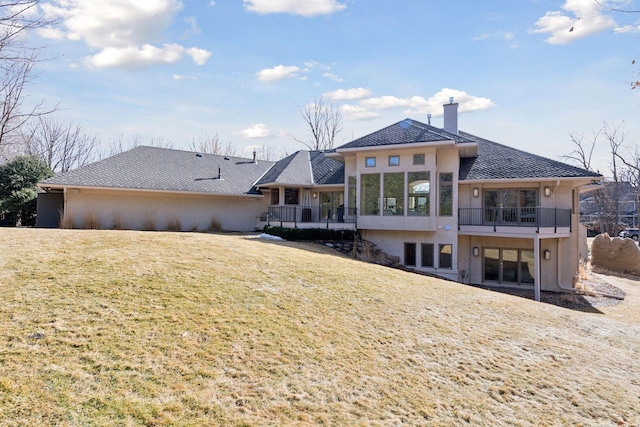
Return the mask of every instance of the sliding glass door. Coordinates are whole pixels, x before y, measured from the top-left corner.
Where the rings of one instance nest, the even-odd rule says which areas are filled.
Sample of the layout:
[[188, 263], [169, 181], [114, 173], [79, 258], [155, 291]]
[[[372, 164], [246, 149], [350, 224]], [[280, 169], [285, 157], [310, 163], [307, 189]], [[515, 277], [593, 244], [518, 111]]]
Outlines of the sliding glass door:
[[519, 249], [510, 249], [486, 248], [484, 251], [484, 274], [484, 281], [491, 282], [497, 282], [503, 284], [533, 284], [535, 275], [534, 258], [534, 254], [533, 250]]

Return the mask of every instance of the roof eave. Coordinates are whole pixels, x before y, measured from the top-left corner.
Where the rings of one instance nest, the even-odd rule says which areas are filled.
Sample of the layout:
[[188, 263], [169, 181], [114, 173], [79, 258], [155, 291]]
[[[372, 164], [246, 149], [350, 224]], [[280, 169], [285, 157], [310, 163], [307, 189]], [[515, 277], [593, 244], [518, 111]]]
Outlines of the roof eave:
[[258, 193], [254, 194], [248, 193], [224, 193], [202, 192], [179, 190], [142, 189], [125, 187], [112, 187], [90, 186], [77, 185], [59, 184], [50, 184], [41, 182], [36, 185], [41, 189], [78, 190], [87, 190], [110, 191], [139, 192], [179, 194], [186, 195], [201, 195], [206, 196], [229, 197], [264, 197], [264, 195]]
[[501, 178], [491, 179], [469, 179], [459, 180], [460, 183], [465, 184], [483, 184], [506, 183], [520, 183], [524, 182], [529, 183], [536, 182], [536, 183], [560, 181], [565, 182], [580, 181], [584, 183], [577, 185], [580, 186], [590, 184], [594, 181], [597, 181], [603, 179], [603, 177], [534, 177], [532, 178], [507, 178], [499, 179]]
[[371, 146], [348, 148], [339, 148], [335, 150], [339, 153], [343, 153], [348, 154], [357, 152], [362, 151], [380, 151], [392, 149], [419, 148], [429, 147], [448, 146], [454, 146], [456, 145], [455, 141], [451, 140], [443, 140], [441, 141], [436, 141], [414, 142], [398, 144], [390, 144]]

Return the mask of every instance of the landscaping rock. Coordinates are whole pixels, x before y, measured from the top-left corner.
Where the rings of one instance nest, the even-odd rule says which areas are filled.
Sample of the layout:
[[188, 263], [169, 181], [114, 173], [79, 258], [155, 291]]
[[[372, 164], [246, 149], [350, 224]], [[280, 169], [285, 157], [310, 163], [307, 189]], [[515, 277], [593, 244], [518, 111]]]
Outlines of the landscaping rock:
[[640, 250], [636, 242], [631, 239], [625, 239], [617, 237], [611, 238], [606, 232], [597, 236], [592, 243], [591, 252], [591, 266], [603, 268], [607, 270], [623, 273], [631, 274], [640, 276]]

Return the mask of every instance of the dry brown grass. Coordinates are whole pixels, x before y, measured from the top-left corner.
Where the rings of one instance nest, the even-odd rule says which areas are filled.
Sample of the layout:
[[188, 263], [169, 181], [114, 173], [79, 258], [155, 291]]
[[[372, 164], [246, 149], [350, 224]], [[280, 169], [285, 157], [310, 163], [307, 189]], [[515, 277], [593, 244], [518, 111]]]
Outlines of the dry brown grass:
[[151, 233], [123, 231], [0, 229], [0, 425], [363, 425], [637, 425], [640, 403], [639, 318], [577, 312], [514, 297], [351, 260], [316, 245], [267, 242], [240, 236], [193, 233]]

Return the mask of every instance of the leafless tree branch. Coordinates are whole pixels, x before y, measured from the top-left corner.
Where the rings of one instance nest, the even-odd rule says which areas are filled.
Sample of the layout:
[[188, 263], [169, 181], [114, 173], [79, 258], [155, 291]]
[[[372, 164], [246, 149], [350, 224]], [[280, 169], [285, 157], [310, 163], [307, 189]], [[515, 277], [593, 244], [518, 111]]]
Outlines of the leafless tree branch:
[[300, 108], [302, 118], [308, 126], [309, 136], [306, 140], [296, 138], [292, 136], [296, 141], [304, 145], [311, 150], [328, 150], [333, 148], [338, 134], [342, 131], [343, 119], [342, 114], [337, 104], [329, 103], [322, 97], [315, 99], [313, 103]]

